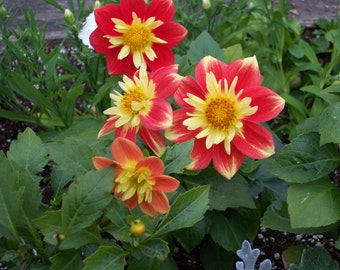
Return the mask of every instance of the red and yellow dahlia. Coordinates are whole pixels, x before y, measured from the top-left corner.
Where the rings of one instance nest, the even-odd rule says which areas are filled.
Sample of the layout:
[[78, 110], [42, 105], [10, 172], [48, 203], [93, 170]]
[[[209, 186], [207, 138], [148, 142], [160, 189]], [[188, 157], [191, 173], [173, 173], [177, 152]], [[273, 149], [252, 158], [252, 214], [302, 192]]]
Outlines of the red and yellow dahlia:
[[172, 21], [175, 10], [174, 4], [172, 0], [152, 0], [147, 6], [144, 0], [121, 0], [120, 5], [112, 4], [102, 6], [94, 10], [97, 27], [90, 37], [90, 41], [95, 51], [106, 55], [107, 68], [109, 73], [117, 75], [122, 74], [131, 75], [145, 63], [150, 70], [154, 70], [161, 67], [174, 64], [174, 55], [171, 49], [180, 43], [187, 34], [187, 30], [181, 25]]
[[170, 211], [170, 207], [169, 202], [164, 192], [173, 192], [179, 187], [179, 181], [170, 176], [163, 175], [164, 169], [164, 165], [160, 158], [154, 156], [144, 157], [142, 152], [136, 144], [125, 138], [116, 138], [111, 145], [110, 150], [114, 160], [104, 157], [94, 157], [93, 162], [96, 169], [100, 169], [111, 166], [115, 166], [114, 186], [111, 192], [132, 210], [138, 205], [143, 212], [154, 217], [159, 213], [164, 214]]
[[151, 73], [147, 73], [145, 68], [141, 68], [132, 79], [127, 76], [123, 75], [123, 81], [118, 83], [123, 93], [116, 91], [110, 94], [114, 106], [104, 111], [109, 117], [99, 133], [98, 138], [111, 132], [116, 130], [115, 137], [125, 137], [135, 142], [137, 133], [144, 142], [156, 155], [161, 156], [165, 149], [165, 138], [160, 132], [172, 125], [173, 115], [173, 111], [171, 105], [166, 101], [177, 89], [183, 76], [178, 75], [176, 64], [171, 66], [163, 67]]
[[193, 160], [188, 169], [198, 170], [206, 168], [212, 162], [214, 167], [220, 174], [229, 179], [237, 172], [246, 156], [256, 159], [262, 159], [268, 157], [274, 153], [274, 143], [271, 133], [257, 122], [264, 122], [272, 119], [278, 115], [284, 107], [284, 100], [277, 94], [271, 90], [261, 85], [262, 80], [257, 61], [255, 56], [235, 61], [229, 64], [224, 63], [208, 55], [198, 63], [195, 69], [196, 81], [191, 75], [184, 78], [174, 95], [175, 101], [182, 107], [174, 112], [174, 124], [164, 134], [169, 140], [180, 143], [194, 138], [194, 145], [190, 156]]

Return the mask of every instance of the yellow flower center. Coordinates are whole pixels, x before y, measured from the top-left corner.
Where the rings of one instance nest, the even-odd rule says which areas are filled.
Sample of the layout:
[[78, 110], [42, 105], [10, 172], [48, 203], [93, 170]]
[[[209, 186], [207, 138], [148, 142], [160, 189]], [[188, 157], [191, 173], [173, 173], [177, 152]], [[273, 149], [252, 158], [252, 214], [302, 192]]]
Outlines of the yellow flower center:
[[138, 198], [138, 204], [144, 201], [150, 203], [152, 200], [152, 187], [155, 183], [155, 180], [149, 178], [150, 172], [148, 168], [144, 167], [135, 170], [135, 166], [134, 168], [123, 168], [123, 170], [115, 180], [118, 185], [115, 192], [122, 193], [122, 200], [127, 200], [131, 198], [136, 194]]
[[153, 30], [157, 28], [163, 24], [163, 22], [155, 19], [155, 17], [151, 17], [144, 21], [140, 19], [134, 11], [132, 14], [132, 24], [127, 24], [121, 20], [116, 18], [112, 18], [112, 22], [114, 23], [114, 30], [123, 35], [115, 36], [105, 35], [104, 37], [108, 39], [111, 45], [109, 48], [114, 48], [120, 46], [122, 46], [118, 55], [118, 59], [121, 60], [128, 56], [131, 52], [133, 56], [133, 62], [136, 68], [140, 68], [144, 62], [145, 64], [144, 55], [152, 62], [157, 56], [152, 48], [152, 44], [155, 43], [163, 44], [168, 43], [164, 40], [159, 38], [154, 35]]
[[227, 130], [230, 126], [232, 126], [237, 119], [237, 116], [234, 102], [227, 98], [223, 97], [219, 97], [212, 100], [207, 104], [207, 107], [205, 112], [207, 121], [209, 124], [216, 128], [221, 129]]
[[125, 33], [123, 35], [124, 44], [128, 45], [129, 46], [131, 51], [142, 51], [148, 44], [149, 46], [151, 42], [151, 38], [153, 35], [150, 29], [146, 27], [142, 24], [136, 24], [138, 25], [133, 25], [127, 29]]
[[137, 85], [132, 88], [126, 93], [124, 95], [121, 102], [121, 108], [124, 113], [129, 114], [138, 113], [138, 111], [142, 108], [136, 104], [143, 104], [141, 103], [145, 100], [145, 96], [143, 90]]
[[135, 76], [133, 80], [126, 76], [123, 76], [123, 82], [118, 82], [119, 86], [124, 92], [123, 94], [118, 91], [115, 91], [109, 95], [114, 102], [114, 106], [104, 111], [104, 114], [116, 116], [116, 120], [115, 124], [116, 128], [124, 125], [129, 126], [140, 126], [140, 115], [145, 115], [149, 113], [152, 105], [152, 100], [155, 95], [155, 83], [151, 80], [148, 79], [147, 73], [144, 65], [140, 70], [139, 77]]
[[238, 78], [236, 76], [229, 87], [226, 78], [223, 82], [225, 87], [222, 87], [222, 81], [217, 81], [213, 73], [208, 73], [206, 76], [206, 86], [208, 91], [205, 101], [189, 93], [185, 101], [195, 109], [192, 113], [188, 113], [189, 118], [188, 118], [182, 122], [190, 130], [201, 130], [196, 136], [197, 139], [206, 137], [206, 145], [207, 149], [211, 148], [213, 144], [218, 144], [224, 141], [224, 146], [227, 153], [230, 154], [230, 144], [235, 135], [243, 136], [242, 131], [243, 124], [242, 120], [246, 117], [254, 114], [257, 110], [257, 106], [250, 106], [252, 99], [249, 97], [240, 98], [244, 90], [240, 90], [236, 95], [235, 90]]

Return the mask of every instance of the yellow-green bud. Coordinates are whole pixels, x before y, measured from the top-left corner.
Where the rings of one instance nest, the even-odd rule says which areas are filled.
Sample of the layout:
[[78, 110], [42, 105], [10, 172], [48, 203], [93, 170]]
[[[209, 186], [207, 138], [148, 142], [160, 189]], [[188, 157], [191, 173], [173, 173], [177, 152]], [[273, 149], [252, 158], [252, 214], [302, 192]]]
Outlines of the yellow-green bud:
[[71, 25], [75, 22], [75, 19], [73, 14], [69, 9], [65, 9], [64, 14], [64, 18], [65, 22]]
[[7, 16], [7, 12], [6, 8], [2, 5], [0, 8], [0, 18], [1, 20], [5, 20]]
[[204, 9], [206, 10], [210, 9], [211, 5], [210, 0], [202, 0], [202, 4]]
[[96, 0], [94, 4], [94, 9], [99, 8], [101, 5], [100, 1], [98, 0]]

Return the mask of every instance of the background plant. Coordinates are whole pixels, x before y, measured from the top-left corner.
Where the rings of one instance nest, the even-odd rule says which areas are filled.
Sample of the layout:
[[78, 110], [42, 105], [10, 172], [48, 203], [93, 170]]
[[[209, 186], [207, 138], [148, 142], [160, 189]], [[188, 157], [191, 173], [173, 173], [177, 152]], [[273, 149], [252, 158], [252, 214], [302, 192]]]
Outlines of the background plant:
[[[0, 154], [0, 170], [2, 177], [0, 191], [0, 259], [13, 269], [24, 267], [31, 269], [102, 269], [106, 267], [136, 269], [146, 265], [153, 269], [177, 269], [173, 255], [174, 246], [179, 244], [188, 254], [200, 245], [200, 259], [206, 269], [232, 269], [234, 255], [245, 239], [254, 240], [261, 225], [281, 232], [303, 233], [325, 233], [339, 238], [340, 203], [339, 188], [332, 182], [331, 174], [340, 164], [339, 145], [340, 139], [339, 22], [317, 21], [313, 40], [302, 40], [303, 27], [295, 20], [286, 17], [290, 8], [287, 1], [231, 1], [228, 5], [223, 1], [212, 2], [211, 10], [202, 10], [196, 1], [176, 1], [176, 20], [186, 26], [189, 32], [187, 39], [176, 50], [181, 75], [192, 74], [195, 63], [208, 54], [226, 62], [256, 54], [263, 77], [263, 83], [283, 96], [287, 103], [286, 111], [267, 126], [273, 130], [277, 154], [268, 159], [260, 161], [247, 159], [238, 174], [229, 182], [210, 168], [200, 172], [188, 172], [184, 168], [190, 162], [189, 155], [192, 142], [179, 145], [169, 145], [162, 159], [165, 164], [165, 173], [172, 175], [181, 181], [181, 188], [170, 197], [171, 211], [166, 215], [154, 219], [145, 215], [137, 209], [131, 212], [108, 193], [112, 187], [113, 171], [95, 171], [90, 158], [96, 155], [109, 155], [108, 148], [112, 140], [110, 136], [95, 140], [104, 120], [102, 112], [110, 103], [108, 94], [120, 78], [107, 76], [104, 59], [80, 43], [77, 35], [84, 19], [92, 11], [85, 9], [85, 1], [69, 2], [69, 8], [74, 16], [74, 22], [64, 24], [67, 37], [63, 43], [50, 50], [45, 42], [45, 34], [36, 24], [33, 11], [24, 11], [27, 25], [14, 29], [7, 27], [13, 16], [9, 10], [2, 18], [1, 31], [6, 48], [1, 55], [0, 77], [1, 117], [37, 124], [55, 132], [44, 132], [38, 135], [29, 128], [13, 142], [8, 152]], [[337, 265], [322, 248], [305, 250], [300, 266], [292, 265], [290, 269], [313, 269], [315, 254], [323, 258], [322, 262], [337, 270]], [[131, 235], [130, 227], [136, 220], [141, 220], [147, 230], [139, 237]], [[64, 13], [64, 9], [55, 1], [46, 1]], [[71, 61], [69, 52], [63, 51], [64, 45], [73, 47]], [[82, 112], [78, 111], [79, 103], [83, 103]], [[60, 75], [56, 67], [60, 67], [64, 72]]]

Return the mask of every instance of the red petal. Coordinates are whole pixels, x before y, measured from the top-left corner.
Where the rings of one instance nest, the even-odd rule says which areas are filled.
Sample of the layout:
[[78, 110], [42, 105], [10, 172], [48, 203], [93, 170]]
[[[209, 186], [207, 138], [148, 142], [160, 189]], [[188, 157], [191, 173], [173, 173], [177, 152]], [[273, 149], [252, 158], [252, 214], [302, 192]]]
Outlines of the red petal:
[[136, 137], [138, 129], [138, 127], [137, 126], [133, 127], [127, 127], [123, 126], [118, 128], [117, 127], [115, 137], [123, 137], [130, 140], [130, 141], [134, 142], [136, 141]]
[[151, 61], [145, 56], [144, 55], [145, 62], [146, 60], [147, 65], [151, 70], [155, 70], [162, 67], [166, 66], [173, 65], [175, 61], [174, 53], [167, 47], [163, 44], [156, 44], [156, 43], [152, 45], [152, 47], [154, 51], [157, 56], [153, 61]]
[[97, 28], [91, 34], [89, 38], [92, 46], [97, 53], [106, 54], [111, 53], [112, 49], [109, 48], [111, 45], [108, 39], [103, 37], [105, 34]]
[[175, 191], [178, 187], [179, 185], [179, 181], [176, 179], [170, 176], [165, 175], [161, 175], [154, 178], [156, 181], [157, 182], [153, 185], [153, 189], [162, 192], [171, 192]]
[[212, 72], [214, 75], [217, 81], [223, 80], [226, 76], [226, 73], [228, 65], [221, 61], [215, 58], [210, 56], [206, 56], [198, 62], [195, 68], [195, 75], [198, 82], [204, 90], [205, 88], [206, 90], [206, 74], [210, 72]]
[[188, 167], [188, 169], [193, 170], [200, 170], [206, 168], [210, 163], [213, 157], [213, 153], [212, 149], [207, 149], [206, 147], [205, 138], [201, 139], [195, 139], [193, 149], [190, 156], [193, 160], [193, 161]]
[[144, 115], [140, 114], [140, 119], [143, 125], [147, 128], [153, 130], [163, 130], [167, 128], [172, 125], [173, 115], [172, 107], [171, 106], [167, 101], [163, 99], [156, 98], [151, 100], [152, 104], [152, 105], [148, 114]]
[[[258, 106], [256, 113], [244, 119], [254, 122], [264, 122], [270, 120], [274, 118], [283, 110], [285, 103], [284, 99], [277, 94], [271, 90], [267, 88], [262, 86], [258, 86], [247, 90], [245, 94], [252, 98], [251, 106]], [[241, 98], [244, 96], [242, 94]]]
[[95, 17], [98, 28], [104, 33], [106, 33], [103, 35], [117, 35], [117, 33], [114, 29], [114, 23], [112, 22], [112, 18], [115, 18], [122, 19], [122, 16], [120, 7], [116, 4], [107, 4], [109, 5], [104, 5], [94, 10]]
[[143, 159], [143, 155], [142, 152], [138, 146], [133, 142], [127, 139], [120, 137], [119, 137], [115, 139], [111, 145], [110, 150], [112, 155], [117, 162], [118, 163], [123, 166], [125, 164], [131, 161], [137, 161], [137, 162]]
[[162, 161], [157, 157], [153, 156], [149, 156], [139, 161], [137, 165], [136, 166], [136, 170], [140, 169], [138, 168], [144, 168], [142, 167], [148, 168], [151, 174], [150, 173], [150, 178], [153, 178], [160, 175], [164, 172], [164, 165]]
[[178, 105], [186, 107], [190, 106], [183, 100], [188, 97], [188, 93], [192, 94], [198, 97], [203, 100], [205, 100], [205, 96], [207, 92], [206, 88], [201, 88], [200, 86], [194, 78], [190, 76], [187, 76], [182, 79], [180, 84], [178, 90], [175, 92], [174, 97], [175, 100]]
[[140, 127], [138, 134], [146, 145], [158, 156], [162, 156], [163, 152], [164, 153], [166, 145], [165, 144], [165, 139], [163, 135], [158, 131], [153, 131], [143, 127]]
[[149, 4], [147, 8], [146, 18], [153, 17], [157, 18], [156, 19], [156, 20], [165, 21], [170, 21], [173, 19], [175, 11], [175, 7], [172, 0], [152, 0]]
[[178, 69], [177, 65], [172, 65], [168, 66], [165, 66], [158, 69], [151, 73], [150, 72], [149, 79], [152, 80], [156, 85], [156, 90], [155, 88], [156, 93], [155, 96], [159, 98], [163, 98], [166, 99], [173, 95], [174, 93], [178, 88], [181, 81], [183, 77], [177, 74], [178, 70]]
[[182, 42], [187, 34], [187, 29], [180, 24], [175, 22], [170, 21], [172, 22], [167, 22], [162, 25], [159, 27], [153, 30], [154, 35], [159, 38], [164, 40], [168, 42], [164, 45], [169, 48], [172, 48], [176, 46]]
[[120, 3], [120, 7], [121, 11], [124, 16], [125, 19], [124, 20], [127, 24], [131, 24], [132, 22], [132, 13], [135, 12], [137, 16], [143, 20], [145, 18], [146, 10], [146, 5], [144, 0], [121, 0]]
[[187, 127], [182, 124], [184, 120], [188, 118], [187, 114], [189, 110], [185, 108], [180, 108], [182, 109], [175, 110], [173, 113], [173, 124], [170, 128], [165, 131], [165, 135], [167, 139], [174, 142], [179, 143], [187, 141], [194, 138], [201, 131], [198, 129], [194, 131], [188, 130]]
[[228, 67], [226, 76], [229, 86], [237, 75], [238, 78], [236, 88], [236, 94], [239, 90], [243, 89], [246, 91], [247, 88], [255, 87], [261, 85], [262, 79], [256, 58], [252, 57], [248, 57], [243, 59], [237, 60], [231, 63]]
[[261, 159], [266, 158], [275, 153], [274, 141], [271, 133], [267, 129], [260, 125], [255, 123], [244, 121], [243, 132], [244, 138], [238, 135], [234, 137], [232, 142], [238, 149], [240, 151], [245, 155], [255, 159]]
[[135, 73], [136, 69], [133, 63], [132, 56], [130, 53], [128, 56], [121, 60], [118, 59], [118, 55], [120, 51], [121, 47], [117, 47], [119, 48], [112, 48], [109, 54], [106, 55], [106, 63], [108, 71], [109, 74], [114, 75], [119, 75], [124, 74], [130, 77]]
[[116, 162], [110, 159], [105, 157], [97, 156], [98, 157], [93, 157], [92, 160], [95, 168], [98, 170], [111, 166], [116, 164]]
[[235, 147], [231, 144], [231, 153], [229, 156], [226, 152], [223, 143], [216, 145], [213, 146], [213, 163], [214, 167], [220, 174], [228, 179], [231, 179], [233, 175], [237, 172], [240, 167], [241, 166], [244, 159], [244, 155]]

